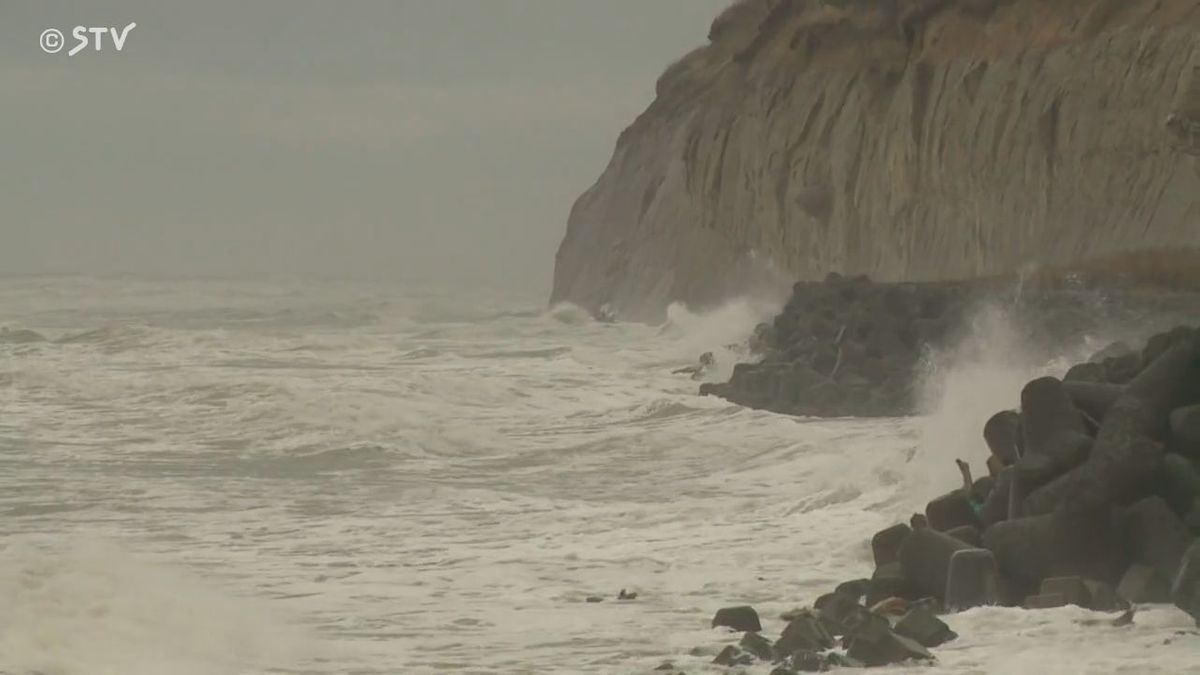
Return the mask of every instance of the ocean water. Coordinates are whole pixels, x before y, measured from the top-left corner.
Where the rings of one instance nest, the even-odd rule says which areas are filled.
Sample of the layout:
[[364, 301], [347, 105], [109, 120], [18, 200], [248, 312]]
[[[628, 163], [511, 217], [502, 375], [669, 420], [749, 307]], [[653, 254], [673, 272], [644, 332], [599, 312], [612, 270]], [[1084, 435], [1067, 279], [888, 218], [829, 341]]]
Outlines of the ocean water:
[[[870, 574], [869, 536], [957, 484], [956, 456], [983, 470], [982, 421], [1000, 407], [1015, 405], [1021, 383], [1066, 362], [1027, 357], [1000, 316], [982, 314], [975, 335], [989, 347], [938, 355], [929, 364], [927, 416], [887, 420], [805, 420], [752, 411], [696, 395], [697, 382], [670, 372], [715, 349], [723, 377], [755, 322], [772, 315], [773, 301], [747, 299], [702, 316], [674, 306], [664, 326], [595, 323], [576, 307], [545, 308], [540, 299], [491, 291], [333, 284], [268, 284], [35, 278], [0, 280], [0, 325], [36, 329], [52, 341], [0, 347], [0, 673], [55, 675], [317, 673], [646, 673], [665, 660], [690, 673], [717, 672], [711, 656], [738, 637], [708, 628], [713, 611], [730, 603], [756, 605], [775, 636], [782, 611], [804, 605], [840, 581]], [[979, 673], [1175, 673], [1200, 671], [1200, 643], [1191, 620], [1172, 607], [1144, 608], [1133, 627], [1113, 628], [1102, 615], [1071, 608], [1039, 612], [983, 607], [947, 619], [961, 638], [937, 650], [936, 667], [893, 668], [892, 672]], [[616, 601], [621, 588], [638, 593], [635, 601]]]

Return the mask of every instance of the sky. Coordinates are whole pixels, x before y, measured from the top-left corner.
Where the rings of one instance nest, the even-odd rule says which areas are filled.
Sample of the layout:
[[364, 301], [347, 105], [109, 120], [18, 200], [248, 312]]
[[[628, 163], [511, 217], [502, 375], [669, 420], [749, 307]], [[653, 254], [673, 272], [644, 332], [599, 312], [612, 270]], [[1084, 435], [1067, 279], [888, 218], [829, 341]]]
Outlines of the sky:
[[[0, 275], [57, 274], [451, 281], [549, 291], [554, 256], [573, 200], [600, 176], [618, 135], [652, 100], [655, 80], [667, 65], [704, 41], [711, 21], [731, 0], [414, 0], [327, 2], [244, 0], [89, 2], [2, 0], [0, 9]], [[72, 56], [75, 26], [122, 29], [131, 23], [120, 52], [107, 32]], [[57, 54], [46, 53], [38, 42], [47, 28], [65, 35]]]

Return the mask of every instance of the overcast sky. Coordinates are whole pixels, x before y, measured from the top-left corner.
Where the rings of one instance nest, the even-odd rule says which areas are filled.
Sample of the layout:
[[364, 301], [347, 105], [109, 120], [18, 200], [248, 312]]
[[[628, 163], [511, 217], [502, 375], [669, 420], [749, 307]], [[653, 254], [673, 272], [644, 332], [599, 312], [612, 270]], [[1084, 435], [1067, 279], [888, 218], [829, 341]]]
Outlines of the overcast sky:
[[[546, 290], [570, 204], [603, 171], [618, 133], [652, 100], [655, 79], [669, 63], [704, 41], [711, 20], [731, 0], [416, 0], [325, 2], [230, 0], [194, 2], [59, 2], [52, 0], [0, 1], [0, 154], [0, 274], [54, 273], [410, 279], [434, 277]], [[91, 46], [71, 57], [74, 26], [122, 27], [136, 21], [119, 53], [106, 34], [100, 53]], [[49, 27], [67, 36], [59, 54], [44, 54], [38, 36]]]

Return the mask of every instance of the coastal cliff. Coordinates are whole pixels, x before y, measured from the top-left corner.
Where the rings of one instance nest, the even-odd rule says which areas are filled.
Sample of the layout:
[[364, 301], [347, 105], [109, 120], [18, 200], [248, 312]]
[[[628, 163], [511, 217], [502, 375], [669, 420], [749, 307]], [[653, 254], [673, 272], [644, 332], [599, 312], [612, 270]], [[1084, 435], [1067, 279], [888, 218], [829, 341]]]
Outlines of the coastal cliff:
[[1066, 268], [1135, 255], [1159, 261], [1155, 251], [1171, 251], [1171, 265], [1187, 272], [1200, 266], [1200, 0], [742, 0], [715, 19], [707, 43], [668, 68], [658, 81], [656, 100], [620, 137], [610, 163], [598, 181], [574, 205], [556, 261], [552, 302], [569, 301], [594, 309], [606, 303], [624, 320], [655, 320], [673, 300], [704, 307], [761, 284], [785, 288], [798, 279], [821, 279], [828, 273], [865, 274], [882, 281], [921, 281], [1003, 276], [1045, 267]]

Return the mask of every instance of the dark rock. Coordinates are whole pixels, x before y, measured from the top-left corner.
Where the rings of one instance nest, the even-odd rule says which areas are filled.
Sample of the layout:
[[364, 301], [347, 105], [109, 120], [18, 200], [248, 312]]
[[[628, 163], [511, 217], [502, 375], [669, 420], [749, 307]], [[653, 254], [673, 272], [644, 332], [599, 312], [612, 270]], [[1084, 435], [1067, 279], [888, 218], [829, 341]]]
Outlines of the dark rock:
[[978, 518], [971, 504], [970, 496], [962, 490], [956, 490], [939, 497], [928, 503], [926, 510], [926, 518], [929, 526], [935, 530], [942, 531], [964, 525], [973, 526], [978, 524]]
[[629, 601], [637, 599], [638, 595], [636, 592], [629, 592], [625, 589], [621, 589], [618, 595], [618, 600]]
[[831, 652], [826, 656], [826, 660], [830, 668], [865, 668], [866, 664], [858, 660], [837, 652]]
[[979, 606], [999, 603], [998, 569], [994, 554], [986, 549], [972, 548], [957, 551], [952, 554], [949, 567], [944, 605], [953, 612]]
[[1106, 512], [1083, 514], [1059, 513], [1009, 520], [994, 525], [983, 534], [984, 546], [993, 552], [1002, 575], [1009, 578], [1021, 587], [1036, 589], [1043, 579], [1058, 576], [1077, 576], [1115, 583], [1130, 562], [1130, 552], [1111, 515]]
[[998, 522], [1005, 520], [1008, 516], [1011, 486], [1015, 468], [1011, 467], [1006, 467], [997, 474], [996, 481], [993, 489], [981, 508], [980, 515], [981, 526], [985, 529]]
[[1064, 377], [1064, 382], [1077, 382], [1106, 383], [1107, 370], [1101, 363], [1089, 363], [1076, 364], [1070, 368]]
[[1171, 508], [1180, 515], [1186, 515], [1200, 496], [1200, 464], [1189, 458], [1178, 454], [1168, 453], [1163, 458], [1158, 468], [1156, 477], [1157, 493], [1164, 497]]
[[914, 530], [928, 528], [929, 524], [927, 518], [924, 514], [914, 513], [910, 519], [910, 527]]
[[866, 595], [870, 585], [870, 579], [857, 579], [849, 581], [843, 582], [836, 587], [834, 593], [847, 596], [857, 603]]
[[[797, 675], [797, 670], [788, 667], [782, 666], [778, 666], [770, 671], [770, 675]], [[818, 670], [813, 672], [819, 672]]]
[[1153, 438], [1160, 439], [1165, 437], [1169, 429], [1169, 415], [1177, 408], [1200, 402], [1200, 336], [1193, 334], [1187, 339], [1179, 340], [1148, 366], [1128, 385], [1126, 394], [1142, 402], [1142, 431]]
[[1114, 384], [1125, 384], [1133, 380], [1143, 369], [1143, 362], [1140, 353], [1131, 352], [1123, 355], [1106, 358], [1101, 362], [1105, 371], [1105, 381]]
[[1078, 442], [1076, 437], [1087, 435], [1083, 420], [1062, 382], [1054, 377], [1042, 377], [1029, 382], [1021, 391], [1021, 428], [1025, 455], [1043, 455], [1057, 460], [1069, 451], [1064, 445], [1072, 447]]
[[981, 533], [978, 527], [971, 525], [963, 525], [945, 531], [946, 534], [956, 539], [973, 547], [977, 547], [981, 545]]
[[603, 598], [599, 596], [589, 596], [585, 599], [587, 603], [598, 603], [603, 602]]
[[1130, 566], [1121, 579], [1117, 589], [1117, 596], [1132, 604], [1155, 603], [1167, 602], [1170, 588], [1159, 576], [1154, 568], [1147, 565], [1134, 564]]
[[810, 651], [801, 651], [792, 655], [791, 662], [796, 672], [821, 672], [827, 669], [827, 663], [820, 653]]
[[749, 632], [744, 634], [738, 646], [744, 651], [763, 661], [771, 661], [774, 657], [774, 652], [770, 640], [757, 633]]
[[803, 650], [817, 651], [828, 649], [834, 646], [834, 639], [817, 614], [809, 612], [796, 617], [788, 624], [774, 646], [775, 654], [786, 655]]
[[994, 455], [989, 455], [986, 461], [986, 465], [990, 476], [996, 479], [1005, 467], [1004, 462], [998, 457]]
[[1091, 592], [1082, 578], [1075, 576], [1070, 577], [1057, 577], [1046, 579], [1041, 583], [1040, 596], [1055, 595], [1061, 596], [1066, 604], [1071, 604], [1088, 609], [1092, 603]]
[[1060, 594], [1041, 594], [1028, 597], [1024, 604], [1024, 609], [1047, 609], [1063, 607], [1068, 604], [1064, 596]]
[[1123, 612], [1122, 615], [1112, 620], [1111, 625], [1115, 627], [1121, 627], [1131, 625], [1134, 623], [1134, 618], [1136, 611], [1135, 609], [1131, 607]]
[[988, 475], [976, 479], [972, 484], [970, 492], [970, 498], [973, 506], [981, 506], [989, 497], [995, 486], [995, 477]]
[[951, 556], [957, 551], [971, 548], [969, 545], [945, 534], [929, 528], [915, 530], [904, 542], [900, 551], [900, 560], [903, 573], [923, 594], [943, 600], [946, 589]]
[[871, 623], [862, 627], [849, 638], [847, 652], [847, 656], [861, 662], [869, 667], [888, 665], [914, 659], [932, 660], [933, 656], [926, 648], [916, 641], [898, 634], [885, 625]]
[[958, 637], [948, 626], [931, 612], [924, 608], [917, 608], [908, 612], [896, 625], [894, 629], [897, 634], [907, 637], [929, 648], [935, 647]]
[[1023, 457], [1013, 465], [1016, 472], [1016, 478], [1027, 493], [1051, 481], [1062, 473], [1057, 460], [1047, 455], [1035, 454], [1030, 454]]
[[1115, 588], [1109, 584], [1098, 581], [1085, 579], [1084, 583], [1087, 588], [1090, 599], [1089, 609], [1106, 612], [1113, 611], [1122, 607], [1124, 603], [1119, 602]]
[[760, 632], [762, 628], [758, 613], [751, 606], [738, 606], [719, 609], [711, 623], [712, 627], [727, 627], [739, 632]]
[[[868, 610], [859, 603], [858, 599], [838, 592], [834, 592], [819, 597], [814, 603], [814, 608], [821, 619], [828, 633], [835, 637], [845, 635], [848, 627], [857, 624], [856, 614]], [[784, 616], [785, 620], [791, 621], [800, 615], [796, 614], [791, 616]]]
[[654, 669], [654, 671], [674, 671], [675, 667], [673, 663], [668, 661], [665, 661]]
[[1191, 405], [1174, 409], [1169, 416], [1169, 422], [1171, 434], [1170, 448], [1174, 452], [1184, 454], [1194, 458], [1200, 458], [1200, 405]]
[[1174, 579], [1182, 559], [1192, 540], [1192, 536], [1187, 527], [1161, 497], [1154, 496], [1144, 499], [1131, 506], [1124, 515], [1124, 526], [1128, 535], [1135, 562], [1152, 567], [1164, 584], [1169, 584]]
[[908, 525], [901, 523], [880, 531], [873, 536], [871, 542], [875, 565], [879, 567], [897, 561], [900, 547], [903, 541], [912, 531]]
[[865, 601], [868, 606], [873, 606], [878, 603], [889, 598], [895, 597], [907, 599], [914, 599], [920, 596], [921, 592], [905, 574], [901, 562], [897, 561], [876, 568], [869, 585]]
[[1076, 408], [1088, 418], [1096, 423], [1104, 418], [1108, 411], [1126, 390], [1123, 386], [1103, 383], [1091, 382], [1065, 381], [1063, 385]]
[[1182, 562], [1170, 589], [1172, 602], [1178, 607], [1190, 615], [1200, 624], [1200, 542], [1192, 544], [1185, 553]]
[[720, 666], [731, 667], [747, 665], [751, 665], [754, 661], [754, 657], [750, 654], [744, 653], [737, 647], [732, 645], [728, 645], [715, 657], [712, 663]]
[[1021, 421], [1020, 414], [1014, 411], [1002, 411], [992, 416], [985, 424], [983, 432], [985, 441], [993, 456], [997, 457], [1006, 465], [1015, 462], [1019, 456], [1018, 446], [1021, 435]]
[[1115, 403], [1103, 422], [1087, 461], [1032, 493], [1024, 500], [1024, 512], [1029, 515], [1049, 514], [1061, 506], [1077, 512], [1098, 510], [1112, 504], [1127, 504], [1147, 494], [1152, 488], [1157, 468], [1162, 455], [1162, 446], [1145, 434], [1146, 420], [1152, 416], [1141, 399], [1128, 394]]

